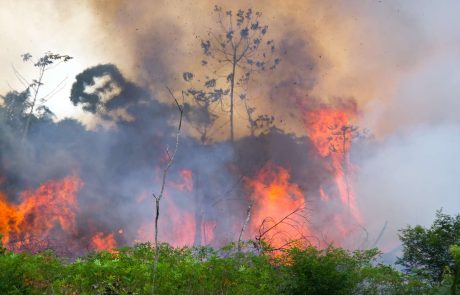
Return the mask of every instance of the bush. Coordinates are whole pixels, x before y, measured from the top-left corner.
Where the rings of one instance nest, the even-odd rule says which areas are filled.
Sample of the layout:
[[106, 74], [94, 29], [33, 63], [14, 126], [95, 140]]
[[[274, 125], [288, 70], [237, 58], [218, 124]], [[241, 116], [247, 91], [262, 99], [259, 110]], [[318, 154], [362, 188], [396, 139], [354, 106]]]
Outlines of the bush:
[[[294, 248], [274, 255], [268, 254], [241, 253], [235, 250], [234, 245], [218, 250], [207, 247], [192, 248], [188, 247], [175, 248], [163, 243], [160, 248], [160, 257], [157, 269], [155, 294], [426, 294], [423, 284], [414, 277], [401, 273], [388, 266], [375, 264], [380, 252], [373, 250], [349, 252], [343, 249], [331, 247], [321, 250], [311, 247], [302, 249]], [[105, 252], [91, 253], [72, 262], [65, 261], [48, 252], [35, 255], [27, 254], [17, 254], [5, 251], [0, 256], [0, 294], [151, 294], [154, 251], [150, 244], [139, 244], [132, 247], [121, 248], [114, 252]]]
[[5, 251], [0, 257], [0, 294], [44, 294], [52, 292], [52, 283], [58, 278], [60, 273], [63, 269], [63, 266], [60, 260], [50, 252], [45, 252], [40, 254], [34, 255], [26, 253], [17, 254]]

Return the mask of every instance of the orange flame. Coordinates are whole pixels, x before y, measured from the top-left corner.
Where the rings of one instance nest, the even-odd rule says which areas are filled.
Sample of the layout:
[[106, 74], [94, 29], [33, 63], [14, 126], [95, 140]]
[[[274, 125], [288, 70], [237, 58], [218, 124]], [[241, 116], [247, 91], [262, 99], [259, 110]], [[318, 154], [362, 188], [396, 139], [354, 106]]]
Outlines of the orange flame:
[[[186, 210], [178, 207], [172, 199], [169, 196], [162, 200], [162, 208], [159, 213], [164, 215], [167, 218], [161, 219], [159, 226], [159, 239], [164, 242], [167, 242], [173, 246], [178, 246], [193, 245], [196, 225], [196, 223], [193, 210]], [[154, 241], [154, 222], [147, 222], [140, 227], [137, 233], [138, 238], [134, 242], [145, 241]]]
[[103, 232], [97, 232], [91, 239], [91, 245], [95, 250], [99, 250], [99, 251], [103, 250], [108, 251], [113, 251], [113, 249], [117, 247], [117, 243], [116, 241], [113, 233], [107, 234], [101, 233]]
[[[191, 197], [191, 192], [193, 192], [194, 186], [193, 172], [188, 169], [181, 169], [179, 172], [180, 179], [176, 180], [169, 180], [167, 186], [177, 191], [173, 192], [165, 191], [165, 197], [162, 202], [161, 214], [165, 214], [165, 218], [161, 219], [159, 227], [159, 237], [161, 241], [165, 241], [174, 246], [179, 246], [192, 245], [196, 242], [206, 245], [214, 239], [214, 229], [217, 225], [213, 221], [204, 219], [199, 221], [196, 220], [196, 209], [194, 205], [190, 203]], [[138, 230], [135, 242], [146, 241], [152, 241], [154, 238], [154, 223], [151, 221], [143, 224]], [[145, 199], [144, 194], [138, 198], [138, 202], [143, 202]], [[181, 197], [186, 197], [183, 199], [185, 203], [180, 206], [179, 202]], [[201, 231], [200, 235], [196, 236], [196, 230]], [[196, 237], [201, 237], [201, 241], [195, 241]]]
[[76, 234], [76, 224], [75, 222], [78, 206], [76, 197], [77, 193], [82, 186], [81, 180], [77, 176], [72, 176], [56, 181], [49, 181], [43, 184], [35, 191], [29, 190], [21, 193], [20, 198], [21, 202], [18, 204], [9, 203], [5, 195], [0, 192], [0, 231], [4, 236], [4, 242], [7, 243], [12, 239], [24, 242], [32, 238], [36, 238], [41, 239], [49, 236], [51, 231], [60, 229], [64, 232], [72, 234]]
[[309, 235], [309, 229], [304, 217], [300, 215], [305, 206], [305, 198], [300, 187], [296, 184], [290, 182], [290, 175], [288, 170], [282, 167], [276, 166], [269, 162], [259, 171], [254, 179], [245, 178], [245, 184], [252, 192], [251, 197], [254, 202], [249, 230], [252, 235], [261, 237], [275, 247], [281, 247], [290, 241], [305, 237]]
[[[344, 216], [341, 217], [335, 216], [337, 230], [345, 236], [344, 224], [361, 223], [362, 219], [356, 203], [356, 198], [353, 189], [351, 180], [353, 169], [354, 169], [350, 161], [349, 154], [352, 144], [352, 139], [356, 132], [356, 128], [351, 125], [350, 120], [356, 116], [354, 110], [350, 109], [341, 109], [330, 108], [314, 111], [310, 111], [305, 113], [304, 119], [309, 138], [311, 139], [319, 153], [322, 157], [330, 159], [330, 165], [328, 168], [334, 175], [334, 179], [340, 200], [347, 212], [348, 217]], [[320, 190], [320, 196], [323, 201], [327, 201], [335, 196], [329, 196], [322, 187]], [[340, 224], [337, 220], [341, 220]]]
[[168, 229], [168, 236], [166, 239], [174, 246], [193, 245], [194, 240], [195, 226], [195, 220], [194, 216], [193, 211], [189, 210], [181, 210], [170, 198], [165, 199], [166, 211], [171, 223]]
[[307, 112], [304, 118], [309, 138], [312, 140], [321, 157], [327, 157], [333, 153], [331, 147], [335, 146], [339, 148], [337, 154], [343, 151], [343, 150], [348, 151], [352, 142], [346, 139], [344, 143], [339, 141], [337, 137], [333, 136], [335, 131], [343, 126], [349, 125], [349, 115], [346, 110], [328, 109], [322, 109], [320, 110]]

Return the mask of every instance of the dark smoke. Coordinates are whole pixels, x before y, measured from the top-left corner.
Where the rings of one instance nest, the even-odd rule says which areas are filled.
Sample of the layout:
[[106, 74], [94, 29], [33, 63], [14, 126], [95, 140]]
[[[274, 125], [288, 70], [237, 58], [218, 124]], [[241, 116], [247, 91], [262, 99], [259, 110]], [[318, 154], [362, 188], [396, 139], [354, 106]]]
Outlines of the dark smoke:
[[[81, 178], [84, 184], [78, 195], [79, 209], [77, 218], [78, 224], [78, 235], [66, 238], [79, 242], [76, 251], [85, 251], [94, 232], [117, 233], [121, 228], [125, 233], [115, 235], [119, 245], [130, 244], [139, 238], [138, 232], [143, 224], [150, 224], [153, 219], [153, 203], [150, 195], [159, 188], [159, 172], [163, 166], [166, 147], [174, 145], [174, 137], [178, 114], [174, 105], [160, 102], [149, 95], [147, 90], [124, 78], [115, 65], [98, 65], [84, 71], [78, 75], [72, 89], [71, 102], [83, 105], [84, 109], [115, 123], [112, 128], [85, 129], [79, 122], [70, 119], [54, 122], [49, 117], [36, 117], [31, 125], [30, 134], [25, 142], [21, 142], [21, 122], [25, 116], [16, 113], [16, 118], [9, 117], [7, 107], [0, 108], [1, 146], [1, 174], [5, 179], [0, 185], [0, 191], [6, 191], [10, 202], [17, 202], [18, 193], [26, 189], [34, 188], [47, 181], [75, 174]], [[329, 210], [314, 205], [320, 185], [332, 181], [331, 172], [325, 169], [324, 159], [319, 156], [308, 138], [300, 138], [274, 127], [258, 136], [245, 137], [233, 143], [225, 142], [203, 145], [195, 138], [183, 134], [178, 154], [168, 181], [181, 182], [180, 171], [184, 169], [192, 170], [194, 190], [190, 192], [183, 192], [168, 186], [166, 197], [180, 209], [192, 213], [197, 221], [194, 244], [203, 244], [200, 220], [214, 221], [216, 237], [207, 243], [219, 245], [235, 240], [244, 218], [249, 196], [242, 179], [246, 177], [253, 177], [268, 161], [291, 170], [292, 181], [300, 185], [307, 197], [307, 204], [311, 204], [312, 222], [318, 217], [328, 213], [320, 210]], [[174, 239], [171, 219], [181, 216], [168, 216], [168, 210], [162, 211], [160, 239]], [[20, 97], [27, 94], [11, 93], [6, 96]], [[125, 114], [120, 117], [110, 115], [114, 111]], [[193, 119], [191, 113], [186, 115], [189, 121]], [[140, 203], [138, 197], [147, 196]], [[148, 228], [149, 233], [153, 233], [153, 228]]]

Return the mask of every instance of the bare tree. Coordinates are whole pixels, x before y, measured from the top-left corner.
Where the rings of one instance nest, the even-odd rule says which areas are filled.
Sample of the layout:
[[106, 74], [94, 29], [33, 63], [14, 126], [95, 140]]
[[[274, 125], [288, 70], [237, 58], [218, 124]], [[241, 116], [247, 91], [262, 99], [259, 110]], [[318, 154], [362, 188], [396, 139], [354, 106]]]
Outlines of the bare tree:
[[251, 214], [252, 208], [254, 204], [254, 201], [251, 201], [248, 206], [246, 214], [246, 218], [242, 226], [239, 236], [237, 246], [238, 253], [239, 252], [241, 251], [241, 244], [242, 238], [251, 218]]
[[26, 120], [23, 131], [23, 140], [27, 137], [30, 126], [31, 120], [36, 112], [43, 114], [51, 114], [51, 112], [45, 105], [46, 101], [59, 90], [65, 80], [61, 81], [55, 88], [48, 93], [42, 96], [38, 96], [42, 93], [40, 91], [44, 83], [45, 72], [53, 68], [60, 63], [69, 61], [72, 57], [68, 55], [63, 55], [47, 52], [41, 57], [35, 60], [30, 53], [26, 53], [21, 56], [24, 62], [31, 62], [38, 71], [36, 78], [29, 81], [13, 67], [16, 76], [26, 89], [29, 96], [25, 103], [27, 107], [26, 116]]
[[[234, 125], [235, 97], [239, 97], [245, 103], [251, 132], [256, 120], [253, 117], [254, 108], [250, 108], [247, 103], [247, 94], [248, 84], [254, 73], [275, 69], [281, 60], [275, 57], [275, 46], [273, 40], [265, 40], [268, 29], [267, 25], [260, 25], [261, 12], [255, 12], [251, 9], [245, 10], [239, 10], [235, 13], [229, 10], [224, 12], [221, 7], [215, 6], [214, 11], [217, 15], [218, 28], [213, 31], [209, 31], [207, 39], [200, 41], [204, 56], [201, 65], [207, 70], [204, 79], [195, 79], [201, 85], [197, 87], [192, 86], [186, 90], [186, 94], [193, 97], [196, 103], [209, 109], [212, 104], [220, 102], [221, 110], [229, 112], [230, 134], [230, 141], [234, 140]], [[190, 72], [184, 72], [183, 79], [188, 82], [194, 80], [195, 75]], [[228, 97], [228, 111], [224, 106], [224, 101]]]
[[183, 113], [183, 108], [176, 98], [171, 90], [167, 88], [169, 92], [174, 100], [178, 109], [180, 116], [175, 138], [175, 145], [171, 154], [167, 148], [166, 153], [168, 157], [167, 163], [163, 171], [161, 185], [160, 190], [158, 194], [152, 193], [155, 201], [155, 222], [154, 227], [155, 233], [154, 240], [155, 248], [155, 252], [153, 268], [153, 279], [152, 292], [154, 292], [157, 267], [160, 253], [160, 246], [158, 242], [158, 226], [160, 211], [160, 202], [164, 195], [166, 180], [169, 170], [171, 167], [178, 150], [179, 146], [179, 141], [181, 132]]

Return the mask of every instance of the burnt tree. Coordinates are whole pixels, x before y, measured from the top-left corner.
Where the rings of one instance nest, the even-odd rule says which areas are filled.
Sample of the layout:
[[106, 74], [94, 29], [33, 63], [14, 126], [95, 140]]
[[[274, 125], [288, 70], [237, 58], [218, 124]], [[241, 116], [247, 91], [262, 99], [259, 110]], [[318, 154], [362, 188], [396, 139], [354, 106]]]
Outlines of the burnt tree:
[[[243, 103], [248, 117], [249, 125], [252, 135], [259, 124], [269, 122], [271, 117], [265, 116], [254, 118], [255, 108], [248, 106], [247, 97], [248, 85], [254, 74], [270, 70], [274, 70], [281, 60], [276, 55], [274, 40], [266, 40], [266, 35], [269, 27], [260, 23], [262, 12], [255, 12], [251, 9], [239, 10], [235, 13], [230, 10], [224, 12], [221, 7], [215, 6], [214, 11], [217, 15], [217, 28], [208, 32], [207, 38], [201, 41], [201, 47], [203, 51], [203, 58], [200, 64], [204, 67], [205, 73], [204, 78], [196, 79], [194, 73], [190, 72], [183, 73], [183, 79], [191, 84], [185, 94], [191, 96], [198, 105], [209, 112], [213, 104], [220, 103], [221, 110], [229, 113], [229, 140], [234, 141], [235, 125], [234, 121], [236, 100], [237, 96]], [[192, 84], [194, 80], [200, 85], [197, 87]], [[209, 124], [214, 123], [210, 120]]]

